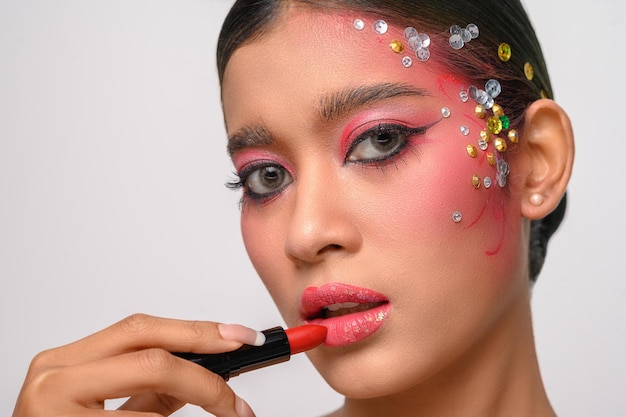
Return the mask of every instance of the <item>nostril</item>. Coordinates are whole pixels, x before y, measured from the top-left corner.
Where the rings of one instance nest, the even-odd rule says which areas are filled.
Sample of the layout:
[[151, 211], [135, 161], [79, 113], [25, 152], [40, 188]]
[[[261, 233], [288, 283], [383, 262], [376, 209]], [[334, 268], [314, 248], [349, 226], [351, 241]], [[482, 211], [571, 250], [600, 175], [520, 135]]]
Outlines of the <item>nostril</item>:
[[328, 251], [332, 251], [339, 250], [343, 248], [341, 245], [337, 244], [329, 244], [321, 249], [318, 253], [319, 254], [321, 254]]

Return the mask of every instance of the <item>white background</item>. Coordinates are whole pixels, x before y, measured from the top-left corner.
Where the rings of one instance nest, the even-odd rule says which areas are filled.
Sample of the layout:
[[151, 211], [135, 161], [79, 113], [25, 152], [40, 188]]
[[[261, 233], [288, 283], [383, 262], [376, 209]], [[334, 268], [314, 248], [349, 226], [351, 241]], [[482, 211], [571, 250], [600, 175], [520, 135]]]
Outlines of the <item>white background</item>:
[[[239, 236], [237, 194], [222, 187], [232, 169], [226, 154], [214, 57], [216, 37], [231, 0], [0, 0], [0, 416], [10, 415], [31, 357], [41, 350], [78, 339], [135, 312], [181, 318], [239, 322], [261, 329], [283, 323], [248, 261]], [[544, 47], [558, 102], [571, 114], [577, 139], [577, 155], [566, 222], [551, 243], [547, 264], [534, 293], [533, 304], [540, 361], [549, 395], [560, 416], [625, 416], [626, 360], [626, 284], [624, 269], [624, 159], [626, 155], [624, 116], [625, 79], [623, 63], [626, 6], [617, 0], [527, 0], [528, 8]], [[341, 404], [339, 396], [328, 389], [301, 354], [288, 363], [241, 376], [231, 381], [237, 392], [251, 403], [259, 416], [316, 416]], [[185, 407], [177, 416], [204, 415], [197, 408]]]

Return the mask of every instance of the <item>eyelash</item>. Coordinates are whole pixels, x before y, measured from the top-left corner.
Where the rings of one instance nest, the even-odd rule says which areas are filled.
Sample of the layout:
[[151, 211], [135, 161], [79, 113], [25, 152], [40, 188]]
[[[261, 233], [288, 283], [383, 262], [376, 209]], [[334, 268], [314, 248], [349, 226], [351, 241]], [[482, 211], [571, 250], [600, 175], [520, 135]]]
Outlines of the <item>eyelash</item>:
[[[344, 159], [344, 165], [351, 164], [357, 164], [367, 166], [373, 166], [381, 169], [393, 163], [402, 156], [407, 150], [411, 148], [411, 137], [424, 133], [431, 125], [412, 128], [399, 124], [385, 123], [381, 123], [359, 134], [355, 140], [349, 146]], [[372, 136], [379, 136], [386, 134], [404, 135], [405, 141], [390, 153], [380, 158], [373, 158], [364, 160], [350, 161], [348, 159], [350, 155], [354, 152], [357, 146]]]
[[[396, 162], [407, 150], [411, 149], [411, 137], [423, 133], [432, 125], [410, 128], [404, 125], [387, 123], [381, 123], [359, 134], [355, 140], [351, 143], [347, 151], [344, 160], [344, 165], [351, 164], [357, 164], [365, 166], [374, 166], [379, 169], [383, 169], [387, 166]], [[225, 184], [227, 188], [234, 190], [244, 189], [244, 192], [239, 204], [242, 209], [247, 203], [252, 202], [262, 204], [270, 201], [281, 193], [286, 186], [281, 187], [267, 194], [260, 194], [251, 191], [245, 186], [251, 174], [260, 169], [268, 167], [274, 167], [285, 170], [286, 169], [274, 161], [268, 160], [263, 160], [248, 165], [238, 172], [233, 172], [235, 178], [229, 181]], [[350, 161], [348, 159], [351, 153], [354, 152], [357, 146], [373, 136], [379, 136], [386, 134], [403, 135], [405, 138], [403, 143], [398, 146], [389, 154], [387, 154], [380, 158], [373, 158], [364, 160]]]
[[264, 161], [259, 161], [248, 165], [238, 172], [234, 170], [233, 175], [236, 177], [225, 184], [228, 189], [235, 190], [244, 189], [244, 194], [240, 200], [239, 204], [241, 208], [247, 203], [251, 201], [259, 204], [267, 202], [282, 192], [285, 187], [281, 187], [268, 194], [259, 194], [251, 191], [245, 186], [251, 174], [260, 169], [268, 167], [276, 167], [281, 169], [285, 169], [281, 165], [273, 161], [266, 160]]

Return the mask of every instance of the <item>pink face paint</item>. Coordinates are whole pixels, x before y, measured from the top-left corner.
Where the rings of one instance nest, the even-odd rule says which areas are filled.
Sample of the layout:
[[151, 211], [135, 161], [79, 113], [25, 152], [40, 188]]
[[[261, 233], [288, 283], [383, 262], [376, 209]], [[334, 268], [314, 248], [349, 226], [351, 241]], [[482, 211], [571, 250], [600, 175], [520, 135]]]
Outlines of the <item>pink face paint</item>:
[[236, 170], [240, 171], [252, 163], [263, 161], [272, 161], [284, 167], [287, 171], [292, 172], [290, 166], [285, 159], [271, 152], [262, 150], [252, 149], [248, 150], [243, 150], [238, 152], [233, 156], [232, 160]]

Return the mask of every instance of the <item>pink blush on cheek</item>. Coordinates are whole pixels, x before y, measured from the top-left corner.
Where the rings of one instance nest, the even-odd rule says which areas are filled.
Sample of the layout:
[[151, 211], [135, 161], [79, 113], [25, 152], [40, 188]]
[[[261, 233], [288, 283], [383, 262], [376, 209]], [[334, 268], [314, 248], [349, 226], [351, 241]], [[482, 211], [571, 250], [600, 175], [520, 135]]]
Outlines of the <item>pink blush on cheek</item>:
[[[483, 179], [485, 175], [491, 175], [492, 166], [470, 158], [465, 154], [459, 153], [456, 161], [449, 161], [445, 174], [445, 178], [441, 178], [441, 189], [447, 190], [441, 198], [446, 200], [441, 202], [446, 205], [446, 209], [436, 208], [437, 212], [433, 212], [433, 216], [440, 217], [444, 212], [444, 221], [453, 228], [451, 233], [458, 233], [461, 238], [464, 233], [477, 234], [482, 238], [475, 240], [480, 246], [480, 251], [487, 257], [492, 257], [501, 253], [506, 241], [508, 225], [507, 211], [506, 207], [507, 199], [502, 189], [494, 182], [491, 188], [487, 189], [482, 185], [478, 190], [472, 186], [470, 180], [473, 173], [477, 172]], [[452, 213], [458, 210], [463, 217], [461, 222], [457, 224], [452, 221]]]

